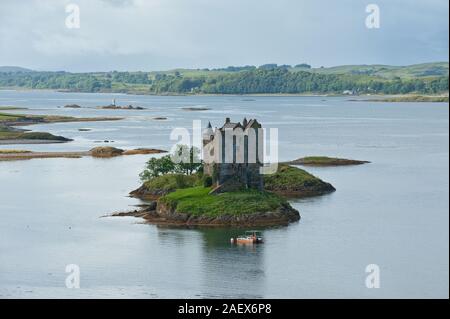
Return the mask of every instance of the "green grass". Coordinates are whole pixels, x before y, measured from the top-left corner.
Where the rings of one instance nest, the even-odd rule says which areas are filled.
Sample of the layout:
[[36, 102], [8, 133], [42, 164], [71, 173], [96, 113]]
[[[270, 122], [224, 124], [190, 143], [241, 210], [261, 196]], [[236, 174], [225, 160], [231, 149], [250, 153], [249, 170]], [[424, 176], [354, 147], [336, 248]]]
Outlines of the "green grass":
[[17, 139], [36, 140], [62, 141], [69, 141], [71, 140], [61, 136], [56, 136], [52, 134], [44, 132], [27, 132], [17, 131], [10, 128], [6, 126], [0, 126], [0, 140], [13, 140]]
[[78, 121], [81, 119], [73, 117], [68, 116], [50, 115], [37, 115], [17, 114], [0, 112], [0, 124], [8, 125], [8, 122], [21, 121], [32, 121], [38, 123], [52, 123], [65, 122]]
[[305, 71], [326, 74], [356, 74], [380, 77], [380, 78], [391, 79], [398, 77], [404, 79], [410, 79], [423, 77], [444, 76], [449, 76], [449, 62], [433, 62], [431, 63], [427, 63], [404, 66], [378, 65], [346, 65], [333, 67], [309, 69]]
[[173, 191], [177, 189], [190, 187], [199, 186], [200, 180], [198, 175], [194, 174], [195, 175], [171, 174], [164, 175], [153, 178], [145, 183], [145, 184], [148, 189], [155, 190]]
[[318, 178], [304, 170], [294, 167], [286, 165], [280, 165], [280, 166], [276, 174], [267, 175], [264, 177], [265, 187], [270, 190], [298, 189], [312, 187], [322, 185], [324, 182]]
[[274, 194], [266, 192], [261, 192], [254, 190], [245, 190], [237, 192], [231, 192], [215, 195], [208, 195], [211, 189], [200, 186], [191, 188], [181, 189], [159, 198], [161, 202], [169, 206], [179, 213], [188, 213], [196, 216], [203, 215], [213, 217], [223, 215], [240, 215], [251, 214], [257, 212], [265, 212], [275, 210], [285, 203], [285, 200]]
[[0, 112], [0, 121], [15, 121], [17, 120], [25, 117], [24, 115], [16, 114], [4, 113]]
[[324, 156], [308, 156], [310, 157], [305, 157], [302, 159], [306, 162], [324, 163], [328, 163], [337, 160], [337, 158], [333, 158]]

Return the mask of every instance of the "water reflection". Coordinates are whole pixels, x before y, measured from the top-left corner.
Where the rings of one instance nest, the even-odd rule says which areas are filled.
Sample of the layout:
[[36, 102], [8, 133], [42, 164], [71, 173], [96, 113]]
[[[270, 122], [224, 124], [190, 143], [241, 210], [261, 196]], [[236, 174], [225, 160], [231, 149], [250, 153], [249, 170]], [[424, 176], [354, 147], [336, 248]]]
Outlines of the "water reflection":
[[235, 237], [245, 232], [245, 229], [227, 228], [178, 228], [163, 226], [158, 226], [158, 240], [162, 245], [173, 246], [177, 246], [182, 249], [193, 250], [199, 250], [200, 268], [199, 282], [200, 293], [195, 296], [199, 297], [212, 298], [214, 297], [225, 298], [263, 298], [265, 279], [264, 244], [252, 245], [237, 245], [230, 242], [230, 237]]

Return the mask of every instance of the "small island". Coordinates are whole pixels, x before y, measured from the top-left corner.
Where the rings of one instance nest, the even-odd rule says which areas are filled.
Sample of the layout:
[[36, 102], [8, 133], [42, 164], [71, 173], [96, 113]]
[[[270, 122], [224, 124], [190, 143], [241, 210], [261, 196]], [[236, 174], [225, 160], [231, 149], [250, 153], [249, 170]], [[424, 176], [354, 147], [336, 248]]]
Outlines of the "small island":
[[69, 105], [65, 105], [64, 108], [70, 108], [77, 109], [81, 108], [81, 106], [77, 104], [67, 104]]
[[121, 106], [113, 104], [109, 104], [111, 105], [101, 106], [96, 107], [99, 109], [122, 110], [145, 110], [145, 108], [138, 106], [134, 106], [130, 104], [130, 105], [125, 106]]
[[[234, 123], [227, 118], [223, 127], [213, 129], [210, 123], [203, 135], [203, 161], [199, 159], [200, 150], [180, 144], [173, 154], [158, 159], [153, 158], [148, 161], [146, 169], [141, 173], [142, 186], [131, 192], [130, 196], [149, 201], [148, 205], [138, 210], [116, 213], [111, 216], [133, 216], [142, 218], [149, 223], [169, 225], [200, 226], [266, 226], [287, 225], [300, 219], [300, 213], [288, 203], [286, 197], [301, 197], [321, 195], [335, 191], [333, 186], [300, 169], [283, 164], [279, 166], [277, 172], [271, 175], [262, 175], [260, 170], [262, 163], [260, 159], [262, 143], [246, 143], [238, 146], [240, 139], [234, 139], [233, 161], [229, 163], [220, 161], [214, 154], [219, 154], [213, 150], [222, 149], [225, 140], [218, 138], [228, 129], [242, 128], [242, 133], [254, 129], [262, 129], [257, 120], [252, 120]], [[244, 154], [255, 154], [257, 158], [254, 162], [244, 158], [242, 163], [237, 159]], [[172, 162], [173, 156], [183, 157], [189, 160], [178, 163]], [[256, 152], [249, 152], [250, 147], [256, 147]]]
[[0, 161], [30, 160], [31, 159], [56, 158], [79, 158], [89, 156], [96, 158], [110, 158], [118, 156], [137, 155], [142, 155], [164, 153], [167, 151], [157, 149], [145, 148], [141, 148], [129, 150], [124, 150], [112, 147], [96, 147], [88, 151], [57, 152], [36, 152], [25, 150], [0, 150]]
[[314, 166], [339, 166], [360, 165], [370, 163], [369, 161], [346, 159], [332, 157], [320, 156], [308, 156], [310, 157], [305, 157], [294, 160], [286, 163], [291, 165]]
[[62, 143], [71, 141], [73, 140], [60, 136], [54, 135], [50, 133], [44, 132], [32, 132], [25, 130], [14, 128], [7, 126], [0, 126], [0, 145], [15, 144], [39, 144], [58, 143]]
[[[324, 195], [335, 191], [335, 188], [329, 183], [323, 181], [319, 178], [301, 169], [285, 164], [280, 164], [275, 174], [266, 175], [263, 177], [264, 185], [264, 190], [281, 196], [285, 198], [301, 198]], [[191, 175], [175, 174], [167, 174], [151, 178], [143, 177], [144, 182], [141, 187], [130, 192], [130, 196], [146, 200], [156, 200], [163, 196], [182, 188], [202, 185], [202, 177], [195, 174]]]
[[211, 108], [205, 107], [185, 107], [181, 108], [182, 110], [187, 111], [206, 111], [211, 110]]
[[66, 122], [82, 122], [105, 121], [111, 121], [120, 120], [123, 118], [113, 117], [80, 118], [67, 116], [43, 115], [31, 115], [0, 112], [0, 144], [35, 144], [62, 143], [71, 141], [73, 140], [60, 136], [56, 136], [50, 133], [44, 132], [31, 132], [27, 130], [16, 128], [16, 126], [25, 126], [37, 124], [63, 123]]
[[151, 178], [145, 182], [141, 187], [131, 192], [130, 196], [151, 202], [142, 209], [130, 212], [113, 214], [113, 216], [132, 216], [144, 218], [147, 223], [179, 225], [240, 226], [264, 226], [285, 225], [300, 220], [300, 214], [287, 202], [286, 198], [299, 198], [322, 195], [336, 191], [332, 185], [298, 168], [282, 165], [276, 174], [264, 176], [265, 188], [261, 191], [245, 188], [219, 194], [214, 194], [214, 186], [210, 177], [204, 175], [201, 171], [190, 175], [171, 173]]
[[147, 223], [170, 225], [201, 226], [264, 226], [287, 225], [300, 219], [299, 213], [284, 199], [269, 192], [250, 190], [242, 190], [224, 193], [220, 195], [211, 194], [211, 187], [205, 186], [198, 186], [182, 189], [178, 189], [160, 198], [143, 209], [125, 213], [117, 213], [112, 216], [132, 216], [144, 218]]

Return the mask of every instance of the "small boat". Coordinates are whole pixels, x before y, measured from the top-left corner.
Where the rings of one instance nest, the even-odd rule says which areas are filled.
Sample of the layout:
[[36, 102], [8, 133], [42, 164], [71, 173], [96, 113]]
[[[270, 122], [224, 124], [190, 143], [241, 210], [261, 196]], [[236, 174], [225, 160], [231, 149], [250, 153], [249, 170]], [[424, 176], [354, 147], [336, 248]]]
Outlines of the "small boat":
[[231, 243], [238, 244], [255, 244], [264, 243], [263, 239], [262, 234], [260, 231], [252, 230], [250, 231], [246, 231], [244, 235], [241, 235], [235, 238], [231, 238]]

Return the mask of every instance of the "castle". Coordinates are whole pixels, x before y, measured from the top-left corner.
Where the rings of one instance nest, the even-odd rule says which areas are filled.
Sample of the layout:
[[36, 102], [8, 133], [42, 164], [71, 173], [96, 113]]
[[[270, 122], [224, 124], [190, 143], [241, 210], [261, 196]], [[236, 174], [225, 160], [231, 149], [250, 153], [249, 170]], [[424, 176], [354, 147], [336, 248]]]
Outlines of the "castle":
[[203, 132], [203, 148], [204, 174], [208, 175], [212, 177], [214, 186], [213, 193], [218, 193], [237, 190], [245, 188], [251, 188], [263, 190], [263, 179], [260, 173], [260, 169], [263, 165], [264, 148], [263, 131], [261, 124], [255, 119], [248, 120], [245, 117], [242, 123], [239, 122], [235, 123], [230, 121], [230, 118], [226, 118], [224, 125], [220, 128], [212, 128], [211, 123], [209, 123], [207, 128]]

